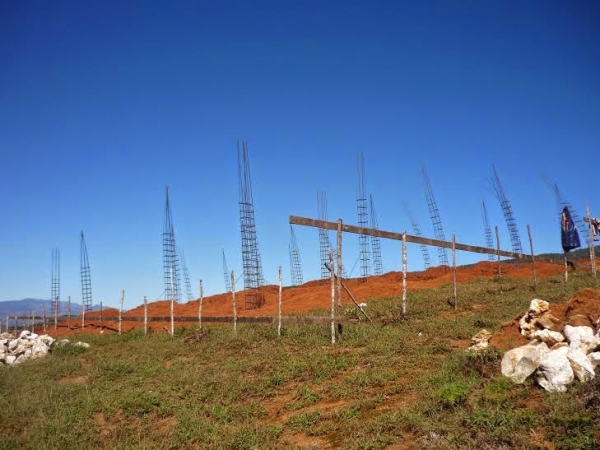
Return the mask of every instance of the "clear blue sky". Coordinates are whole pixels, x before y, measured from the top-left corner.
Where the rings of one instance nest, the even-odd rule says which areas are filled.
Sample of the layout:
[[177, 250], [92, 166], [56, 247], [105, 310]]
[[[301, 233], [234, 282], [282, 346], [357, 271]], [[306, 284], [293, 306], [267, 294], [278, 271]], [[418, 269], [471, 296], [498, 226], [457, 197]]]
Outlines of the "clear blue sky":
[[[536, 252], [561, 251], [554, 197], [541, 180], [540, 171], [555, 182], [581, 215], [587, 202], [600, 217], [596, 176], [600, 153], [600, 2], [511, 2], [452, 1], [446, 2], [204, 1], [152, 2], [6, 1], [0, 3], [0, 185], [2, 212], [0, 223], [0, 300], [50, 296], [51, 248], [61, 249], [61, 298], [80, 302], [79, 233], [85, 231], [90, 261], [94, 302], [117, 306], [121, 289], [126, 290], [126, 309], [141, 304], [144, 294], [154, 301], [163, 291], [161, 240], [165, 184], [170, 186], [176, 241], [185, 251], [195, 295], [199, 277], [204, 280], [206, 295], [224, 291], [221, 250], [225, 249], [230, 269], [241, 272], [236, 140], [248, 141], [259, 243], [266, 280], [276, 282], [279, 263], [289, 283], [289, 214], [317, 217], [316, 190], [327, 191], [329, 218], [356, 224], [356, 152], [364, 153], [367, 192], [374, 194], [380, 228], [400, 232], [411, 228], [401, 203], [407, 200], [425, 236], [434, 237], [425, 199], [420, 167], [426, 165], [448, 239], [455, 232], [459, 242], [485, 246], [479, 201], [485, 198], [491, 223], [500, 227], [502, 248], [511, 250], [499, 203], [487, 186], [495, 163], [518, 224], [524, 249], [528, 250], [526, 224], [531, 224]], [[317, 229], [295, 228], [306, 280], [320, 277]], [[400, 244], [382, 242], [383, 264], [388, 271], [400, 269]], [[345, 265], [352, 266], [358, 255], [358, 236], [345, 236]], [[409, 271], [424, 268], [418, 245], [409, 246]], [[486, 258], [460, 252], [459, 265]]]

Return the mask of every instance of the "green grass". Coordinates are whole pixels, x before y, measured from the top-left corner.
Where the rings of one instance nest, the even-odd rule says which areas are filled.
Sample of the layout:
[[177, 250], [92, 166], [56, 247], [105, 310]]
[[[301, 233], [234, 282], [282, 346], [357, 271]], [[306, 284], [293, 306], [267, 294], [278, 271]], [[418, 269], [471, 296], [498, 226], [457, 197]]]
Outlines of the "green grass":
[[[456, 349], [456, 342], [466, 342], [483, 327], [494, 333], [502, 323], [525, 311], [533, 297], [556, 303], [564, 302], [580, 287], [596, 287], [596, 280], [584, 274], [573, 273], [565, 285], [558, 276], [541, 279], [536, 293], [528, 282], [509, 279], [481, 280], [459, 286], [459, 307], [456, 313], [450, 305], [452, 286], [446, 285], [439, 289], [408, 292], [408, 318], [384, 324], [382, 318], [401, 317], [399, 298], [369, 300], [369, 313], [375, 323], [347, 324], [332, 347], [328, 325], [285, 326], [279, 339], [273, 326], [239, 325], [236, 338], [228, 327], [204, 325], [204, 338], [186, 343], [184, 339], [197, 331], [194, 327], [177, 331], [175, 338], [161, 332], [144, 337], [141, 333], [75, 336], [73, 340], [89, 341], [91, 349], [68, 346], [57, 348], [51, 356], [12, 367], [0, 367], [0, 449], [124, 448], [272, 449], [309, 448], [316, 442], [323, 448], [372, 449], [393, 448], [524, 448], [543, 448], [543, 441], [559, 449], [600, 447], [600, 383], [572, 386], [566, 394], [547, 394], [530, 381], [517, 386], [499, 374], [502, 352], [492, 349], [475, 355]], [[352, 318], [356, 312], [349, 308], [347, 314]]]

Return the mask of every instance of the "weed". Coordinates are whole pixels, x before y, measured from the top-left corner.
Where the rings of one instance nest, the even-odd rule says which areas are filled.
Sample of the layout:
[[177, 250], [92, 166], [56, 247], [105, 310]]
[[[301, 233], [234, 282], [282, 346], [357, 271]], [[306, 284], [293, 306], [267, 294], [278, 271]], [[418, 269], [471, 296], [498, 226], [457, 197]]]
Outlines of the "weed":
[[301, 432], [305, 433], [309, 435], [316, 435], [318, 429], [317, 425], [321, 418], [321, 414], [318, 410], [313, 412], [301, 413], [301, 414], [293, 416], [288, 420], [287, 425], [290, 429], [297, 432]]
[[465, 385], [461, 383], [452, 383], [441, 387], [435, 391], [435, 398], [439, 400], [443, 406], [449, 408], [453, 408], [458, 406], [464, 404], [467, 399], [467, 395], [470, 389]]

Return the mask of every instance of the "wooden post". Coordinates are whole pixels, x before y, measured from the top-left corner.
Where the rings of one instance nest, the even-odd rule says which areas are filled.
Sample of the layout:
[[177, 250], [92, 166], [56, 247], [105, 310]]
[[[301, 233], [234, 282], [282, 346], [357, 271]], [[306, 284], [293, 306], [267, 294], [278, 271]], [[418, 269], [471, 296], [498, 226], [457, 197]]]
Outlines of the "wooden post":
[[170, 313], [171, 323], [170, 328], [170, 332], [171, 336], [174, 336], [174, 309], [175, 293], [174, 286], [173, 271], [171, 267], [170, 274], [171, 294]]
[[567, 252], [564, 252], [564, 266], [565, 270], [564, 274], [564, 278], [565, 284], [568, 280], [568, 267]]
[[527, 224], [527, 230], [529, 239], [531, 256], [532, 260], [533, 279], [534, 283], [534, 290], [538, 289], [537, 288], [537, 278], [535, 262], [535, 258], [533, 245], [532, 236], [529, 224]]
[[125, 292], [126, 291], [122, 290], [119, 312], [119, 335], [121, 335], [122, 331], [122, 314], [123, 306], [124, 302]]
[[70, 329], [71, 311], [71, 298], [72, 297], [68, 296], [68, 328]]
[[456, 271], [456, 249], [455, 245], [456, 243], [455, 234], [453, 234], [452, 237], [452, 253], [453, 257], [452, 261], [453, 273], [453, 283], [454, 305], [454, 309], [457, 310], [457, 292]]
[[34, 333], [34, 310], [30, 310], [30, 314], [31, 320], [30, 324], [31, 326], [31, 332]]
[[103, 330], [103, 303], [104, 302], [100, 301], [100, 329]]
[[202, 317], [203, 297], [203, 283], [201, 279], [199, 281], [199, 292], [200, 290], [199, 307], [198, 312], [199, 328], [201, 331], [202, 327]]
[[338, 306], [342, 307], [342, 276], [343, 272], [342, 253], [342, 219], [340, 218], [338, 219], [337, 238], [337, 267], [338, 287], [337, 285], [338, 293]]
[[278, 321], [277, 334], [279, 338], [281, 336], [282, 314], [282, 268], [280, 264], [279, 267], [278, 273], [279, 277], [279, 286], [278, 307]]
[[237, 336], [237, 311], [236, 300], [235, 283], [235, 279], [234, 272], [232, 269], [231, 274], [231, 281], [232, 295], [233, 317], [233, 325], [234, 335]]
[[329, 255], [329, 262], [331, 269], [331, 343], [334, 344], [336, 339], [335, 336], [335, 275], [333, 254], [333, 250], [330, 248]]
[[85, 326], [85, 304], [82, 299], [82, 318], [81, 327], [82, 331], [84, 330]]
[[9, 316], [6, 316], [6, 332], [10, 332], [9, 327]]
[[591, 269], [592, 274], [595, 279], [597, 275], [596, 270], [595, 255], [594, 236], [591, 218], [590, 213], [589, 205], [586, 205], [586, 213], [587, 221], [589, 225], [589, 249]]
[[147, 298], [148, 297], [144, 296], [144, 335], [147, 336], [148, 328], [148, 307]]
[[498, 271], [498, 275], [500, 278], [501, 274], [500, 255], [500, 246], [499, 235], [498, 226], [495, 226], [495, 230], [497, 249], [497, 253]]
[[[45, 311], [46, 311], [45, 307], [45, 303], [42, 303], [41, 307], [42, 311], [42, 316], [43, 332], [46, 333], [46, 316]], [[8, 317], [7, 319], [7, 332], [8, 330]]]
[[406, 233], [403, 233], [402, 238], [402, 264], [403, 272], [402, 285], [403, 289], [402, 298], [402, 316], [405, 317], [407, 313], [407, 307], [406, 303], [407, 297], [407, 254], [406, 237]]

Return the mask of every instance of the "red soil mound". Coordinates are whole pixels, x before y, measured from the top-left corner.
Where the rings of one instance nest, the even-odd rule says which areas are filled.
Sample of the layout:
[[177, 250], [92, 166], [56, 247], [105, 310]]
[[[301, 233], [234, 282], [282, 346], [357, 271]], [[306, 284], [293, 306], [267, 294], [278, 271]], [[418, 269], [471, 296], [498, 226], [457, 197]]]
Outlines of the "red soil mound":
[[[329, 280], [317, 280], [308, 282], [300, 286], [284, 288], [282, 294], [283, 315], [294, 314], [319, 309], [326, 309], [330, 307], [331, 285]], [[343, 280], [359, 303], [371, 299], [398, 296], [402, 295], [402, 272], [390, 272], [380, 276], [369, 277], [367, 282], [362, 283], [357, 279]], [[435, 288], [448, 283], [452, 283], [452, 271], [447, 265], [428, 269], [422, 272], [407, 273], [407, 290], [413, 290]], [[270, 285], [261, 288], [264, 298], [264, 305], [257, 309], [245, 309], [245, 292], [236, 293], [238, 316], [254, 317], [261, 316], [275, 317], [278, 311], [278, 286]], [[498, 264], [486, 261], [469, 266], [457, 267], [457, 283], [467, 283], [483, 278], [490, 278], [498, 275]], [[202, 314], [206, 317], [229, 317], [233, 316], [232, 296], [229, 292], [204, 298]], [[502, 263], [501, 268], [502, 275], [514, 278], [525, 279], [532, 278], [532, 264], [516, 264]], [[171, 301], [161, 300], [148, 304], [148, 317], [170, 317]], [[174, 304], [175, 316], [198, 317], [199, 299], [183, 304]], [[555, 275], [563, 273], [564, 265], [540, 261], [536, 265], [537, 276]], [[123, 313], [123, 317], [144, 317], [144, 304]], [[143, 327], [143, 322], [122, 322], [124, 332]], [[156, 330], [169, 330], [170, 322], [150, 322], [149, 326]], [[93, 319], [93, 326], [99, 326], [99, 314], [95, 312], [86, 314], [86, 324]], [[108, 309], [103, 312], [103, 317], [118, 317], [118, 310]], [[65, 327], [57, 329], [55, 334], [60, 335], [78, 332]], [[118, 323], [104, 321], [103, 326], [118, 329]], [[343, 304], [352, 305], [351, 299], [343, 291]], [[184, 326], [187, 324], [179, 322], [175, 326]]]
[[[584, 288], [574, 294], [573, 297], [566, 302], [561, 304], [550, 304], [550, 311], [553, 316], [561, 320], [561, 323], [557, 325], [556, 331], [562, 331], [565, 325], [580, 326], [593, 326], [600, 316], [600, 290], [588, 288]], [[505, 351], [526, 344], [530, 341], [521, 335], [519, 329], [519, 320], [527, 311], [523, 311], [520, 315], [516, 317], [512, 320], [502, 325], [501, 329], [491, 337], [489, 344]]]

